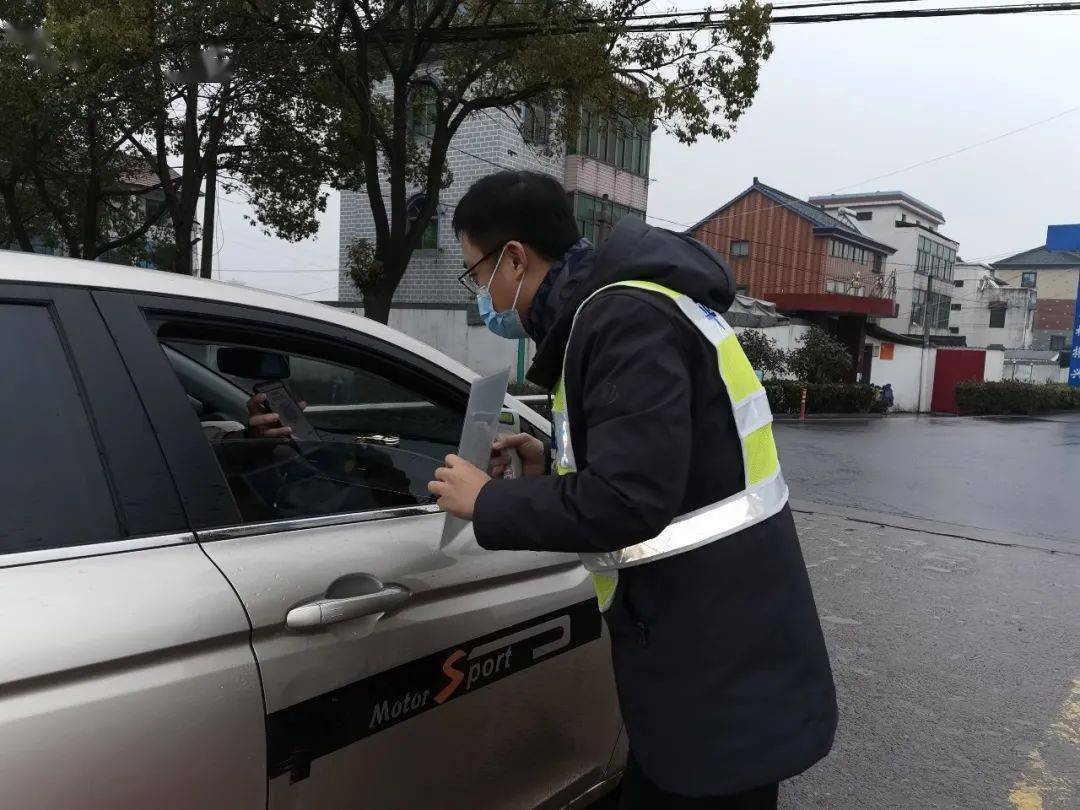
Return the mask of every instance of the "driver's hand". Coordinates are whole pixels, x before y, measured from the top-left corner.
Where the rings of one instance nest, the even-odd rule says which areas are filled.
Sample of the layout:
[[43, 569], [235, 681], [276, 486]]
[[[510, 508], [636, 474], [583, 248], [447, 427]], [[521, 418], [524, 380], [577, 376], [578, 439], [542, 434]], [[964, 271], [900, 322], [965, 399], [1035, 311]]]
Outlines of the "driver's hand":
[[492, 477], [500, 478], [510, 466], [510, 450], [516, 450], [522, 462], [522, 475], [545, 475], [545, 446], [540, 440], [526, 433], [519, 433], [512, 435], [500, 436], [493, 444], [490, 468]]
[[[282, 425], [278, 414], [272, 411], [268, 412], [266, 404], [266, 394], [260, 393], [251, 397], [247, 402], [249, 416], [246, 434], [248, 438], [290, 438], [292, 434], [292, 428]], [[298, 404], [301, 410], [306, 409], [307, 405], [306, 401], [299, 401]]]

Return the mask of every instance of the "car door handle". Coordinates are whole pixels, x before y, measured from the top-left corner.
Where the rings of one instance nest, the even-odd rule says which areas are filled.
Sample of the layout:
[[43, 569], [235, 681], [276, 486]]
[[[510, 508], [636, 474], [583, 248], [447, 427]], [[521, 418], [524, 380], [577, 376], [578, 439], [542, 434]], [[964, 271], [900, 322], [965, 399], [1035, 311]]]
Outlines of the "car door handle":
[[291, 629], [301, 629], [322, 626], [360, 617], [384, 612], [410, 598], [411, 592], [407, 589], [399, 586], [389, 585], [376, 592], [357, 596], [317, 600], [291, 609], [286, 616], [286, 625]]

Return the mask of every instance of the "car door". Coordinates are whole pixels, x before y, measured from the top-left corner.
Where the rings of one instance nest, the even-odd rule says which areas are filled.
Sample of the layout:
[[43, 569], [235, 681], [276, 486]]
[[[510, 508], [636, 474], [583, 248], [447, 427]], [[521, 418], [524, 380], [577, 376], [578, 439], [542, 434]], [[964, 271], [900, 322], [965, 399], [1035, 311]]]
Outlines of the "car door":
[[[269, 803], [271, 809], [383, 807], [524, 807], [562, 803], [602, 779], [620, 728], [607, 644], [587, 576], [573, 556], [483, 551], [468, 530], [440, 548], [443, 518], [425, 491], [432, 472], [458, 440], [468, 390], [464, 382], [433, 363], [340, 326], [254, 309], [173, 299], [98, 295], [167, 452], [200, 467], [178, 477], [181, 490], [211, 510], [195, 529], [204, 549], [237, 589], [249, 616], [267, 704]], [[287, 383], [320, 437], [319, 442], [267, 442], [241, 432], [254, 382], [243, 370], [257, 359], [263, 368], [288, 368]]]
[[260, 808], [265, 806], [264, 711], [247, 619], [233, 590], [196, 543], [142, 406], [88, 292], [71, 287], [0, 283], [0, 388], [5, 409], [0, 471], [0, 693], [0, 792], [4, 809]]

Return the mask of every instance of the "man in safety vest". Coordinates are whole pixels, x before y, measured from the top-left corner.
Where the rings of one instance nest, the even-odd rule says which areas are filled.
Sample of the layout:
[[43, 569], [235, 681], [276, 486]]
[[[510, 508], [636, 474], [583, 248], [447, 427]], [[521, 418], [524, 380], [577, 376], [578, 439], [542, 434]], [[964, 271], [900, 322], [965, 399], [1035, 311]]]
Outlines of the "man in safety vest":
[[[598, 250], [580, 237], [563, 188], [546, 174], [506, 171], [477, 180], [458, 204], [453, 221], [466, 260], [462, 281], [476, 294], [480, 313], [492, 331], [505, 338], [530, 337], [539, 345], [528, 378], [552, 392], [554, 445], [550, 476], [544, 446], [525, 434], [496, 442], [495, 478], [452, 455], [428, 487], [446, 510], [474, 522], [475, 537], [484, 548], [578, 553], [592, 577], [611, 637], [615, 677], [630, 744], [630, 761], [623, 785], [622, 808], [776, 807], [779, 781], [801, 772], [829, 753], [838, 715], [831, 670], [772, 435], [771, 416], [764, 390], [721, 313], [735, 298], [731, 273], [715, 253], [693, 239], [625, 216]], [[519, 450], [525, 475], [514, 480], [497, 477], [510, 447]]]

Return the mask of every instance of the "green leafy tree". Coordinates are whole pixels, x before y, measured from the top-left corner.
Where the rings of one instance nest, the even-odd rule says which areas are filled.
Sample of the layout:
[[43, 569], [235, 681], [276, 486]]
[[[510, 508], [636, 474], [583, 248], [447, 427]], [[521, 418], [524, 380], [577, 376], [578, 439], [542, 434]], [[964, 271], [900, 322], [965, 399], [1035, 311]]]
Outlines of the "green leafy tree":
[[324, 169], [321, 150], [327, 123], [313, 113], [324, 109], [311, 99], [312, 88], [306, 83], [316, 61], [297, 52], [296, 46], [274, 38], [248, 0], [211, 0], [194, 4], [186, 0], [156, 0], [148, 26], [152, 48], [144, 65], [143, 80], [149, 91], [139, 118], [147, 123], [129, 131], [129, 142], [154, 168], [164, 195], [164, 209], [172, 229], [173, 262], [169, 269], [188, 274], [193, 272], [194, 248], [201, 241], [197, 224], [200, 201], [203, 205], [201, 276], [210, 277], [217, 188], [246, 195], [256, 209], [253, 221], [269, 233], [292, 242], [313, 235], [318, 227], [317, 212], [324, 209], [328, 192], [323, 183], [333, 176]]
[[[39, 32], [7, 38], [0, 55], [0, 114], [7, 125], [0, 134], [0, 244], [16, 244], [26, 251], [41, 243], [58, 243], [73, 256], [122, 262], [153, 261], [159, 268], [192, 274], [196, 247], [203, 241], [202, 275], [209, 275], [212, 244], [199, 233], [212, 233], [217, 187], [245, 194], [256, 208], [252, 223], [281, 238], [297, 240], [314, 234], [334, 176], [323, 152], [330, 119], [307, 80], [321, 68], [310, 44], [299, 54], [296, 45], [273, 37], [247, 0], [100, 0], [53, 0], [4, 4], [0, 18], [16, 23], [18, 32]], [[220, 49], [209, 47], [219, 40], [229, 45]], [[206, 219], [199, 228], [200, 203]]]
[[853, 364], [852, 357], [845, 346], [827, 333], [823, 328], [813, 326], [799, 340], [800, 346], [789, 353], [788, 360], [789, 369], [800, 381], [816, 383], [836, 383], [848, 381]]
[[[652, 120], [686, 144], [702, 136], [725, 139], [757, 93], [759, 64], [770, 55], [769, 8], [748, 0], [726, 10], [717, 29], [684, 33], [634, 32], [631, 17], [647, 0], [576, 0], [555, 3], [506, 0], [314, 0], [304, 6], [306, 14], [282, 20], [291, 4], [265, 2], [257, 4], [267, 24], [278, 26], [281, 38], [314, 43], [332, 81], [318, 84], [321, 103], [334, 112], [334, 126], [326, 133], [327, 153], [338, 157], [335, 181], [346, 187], [364, 189], [375, 224], [374, 252], [360, 288], [367, 316], [386, 322], [393, 295], [438, 205], [439, 194], [452, 180], [446, 164], [450, 141], [470, 115], [518, 110], [523, 103], [551, 112], [553, 144], [566, 143], [580, 124], [579, 110], [588, 109], [616, 121]], [[424, 203], [408, 211], [409, 198], [421, 194]]]
[[94, 4], [63, 2], [7, 2], [2, 15], [8, 25], [0, 53], [0, 104], [5, 125], [0, 136], [0, 187], [7, 240], [28, 251], [39, 245], [61, 247], [72, 256], [95, 259], [143, 241], [157, 219], [147, 215], [147, 196], [155, 191], [155, 183], [144, 181], [147, 165], [126, 145], [125, 134], [133, 108], [132, 97], [140, 91], [132, 69], [146, 53], [142, 27], [143, 4], [135, 0], [113, 0]]
[[748, 329], [738, 334], [738, 340], [753, 368], [760, 371], [765, 375], [776, 377], [782, 375], [787, 369], [787, 358], [785, 352], [777, 346], [775, 341], [759, 330]]

